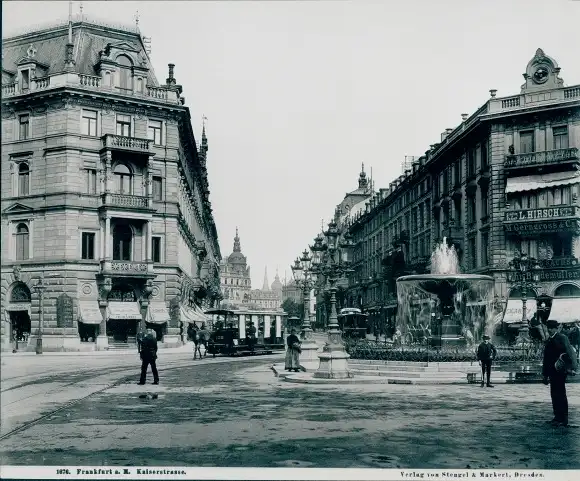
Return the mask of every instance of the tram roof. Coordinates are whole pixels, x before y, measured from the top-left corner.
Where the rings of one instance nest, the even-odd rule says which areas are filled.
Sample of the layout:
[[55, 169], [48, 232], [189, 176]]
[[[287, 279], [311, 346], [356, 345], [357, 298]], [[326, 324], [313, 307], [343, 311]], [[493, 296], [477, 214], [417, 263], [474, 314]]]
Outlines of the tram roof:
[[207, 315], [219, 315], [232, 316], [236, 313], [234, 311], [225, 309], [209, 309], [204, 312]]

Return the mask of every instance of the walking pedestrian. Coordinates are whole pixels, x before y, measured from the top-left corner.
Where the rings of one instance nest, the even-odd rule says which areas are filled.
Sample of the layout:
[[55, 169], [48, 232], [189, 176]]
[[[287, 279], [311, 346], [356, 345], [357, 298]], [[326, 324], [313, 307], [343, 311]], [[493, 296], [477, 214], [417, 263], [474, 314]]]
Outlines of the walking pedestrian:
[[197, 325], [193, 325], [191, 333], [192, 333], [192, 338], [194, 345], [194, 360], [196, 359], [197, 353], [199, 353], [199, 357], [201, 360], [202, 356], [200, 348], [200, 331], [197, 330]]
[[574, 375], [577, 368], [577, 361], [575, 353], [571, 346], [567, 336], [559, 332], [560, 326], [558, 320], [548, 320], [547, 325], [549, 337], [545, 344], [542, 375], [543, 373], [543, 381], [545, 385], [550, 385], [550, 392], [553, 408], [554, 418], [547, 422], [556, 427], [568, 427], [568, 403], [565, 384], [568, 373]]
[[490, 336], [484, 334], [483, 338], [483, 342], [478, 346], [477, 353], [477, 359], [482, 369], [482, 374], [481, 387], [484, 387], [484, 380], [487, 376], [487, 387], [495, 387], [490, 383], [491, 368], [493, 360], [497, 357], [497, 351], [495, 347], [490, 340]]
[[580, 327], [579, 329], [580, 322], [576, 321], [570, 328], [568, 332], [568, 337], [571, 345], [576, 351], [577, 358], [580, 358]]
[[145, 384], [148, 365], [151, 365], [151, 368], [154, 380], [153, 384], [159, 384], [159, 378], [156, 363], [158, 346], [157, 345], [157, 337], [155, 331], [152, 329], [147, 329], [146, 333], [141, 342], [140, 355], [142, 362], [140, 380], [138, 384], [143, 385]]
[[[199, 344], [204, 346], [204, 358], [207, 354], [208, 348], [208, 343], [210, 339], [210, 332], [207, 330], [205, 322], [203, 322], [200, 331], [198, 331]], [[200, 358], [201, 356], [201, 350], [200, 352]]]
[[287, 338], [287, 349], [285, 361], [285, 368], [288, 372], [293, 370], [298, 372], [300, 368], [299, 355], [301, 352], [300, 340], [296, 334], [296, 329], [291, 329], [291, 334]]

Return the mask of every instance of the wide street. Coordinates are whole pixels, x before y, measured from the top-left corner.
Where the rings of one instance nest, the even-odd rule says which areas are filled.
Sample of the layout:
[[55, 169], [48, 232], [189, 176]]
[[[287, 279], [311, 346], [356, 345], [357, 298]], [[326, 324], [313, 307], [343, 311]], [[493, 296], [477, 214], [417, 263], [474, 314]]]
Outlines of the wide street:
[[[280, 355], [251, 358], [191, 360], [190, 351], [181, 349], [175, 352], [161, 351], [159, 362], [161, 385], [153, 386], [150, 372], [147, 386], [138, 386], [138, 360], [136, 354], [111, 353], [107, 356], [2, 356], [2, 436], [19, 427], [24, 428], [0, 440], [1, 464], [24, 465], [86, 465], [300, 467], [446, 468], [500, 468], [555, 469], [580, 467], [580, 430], [549, 427], [543, 422], [552, 417], [548, 387], [541, 385], [498, 385], [494, 390], [471, 385], [377, 385], [319, 386], [279, 382], [269, 367]], [[577, 423], [580, 410], [579, 384], [568, 384], [572, 423]]]

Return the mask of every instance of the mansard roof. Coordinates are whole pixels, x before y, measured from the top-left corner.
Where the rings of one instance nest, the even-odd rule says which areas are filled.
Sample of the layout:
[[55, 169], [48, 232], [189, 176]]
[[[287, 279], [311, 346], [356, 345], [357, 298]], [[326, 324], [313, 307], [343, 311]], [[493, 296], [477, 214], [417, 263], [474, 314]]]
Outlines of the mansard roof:
[[[84, 21], [77, 21], [72, 23], [72, 37], [74, 48], [75, 72], [87, 75], [96, 75], [95, 67], [100, 59], [100, 53], [110, 44], [121, 50], [126, 50], [135, 58], [143, 62], [142, 67], [149, 69], [148, 84], [154, 86], [159, 86], [149, 58], [145, 51], [141, 36], [137, 33], [110, 28]], [[65, 61], [66, 45], [68, 41], [68, 25], [60, 25], [52, 28], [3, 39], [2, 52], [3, 56], [2, 63], [3, 70], [16, 72], [18, 63], [27, 57], [36, 62], [49, 67], [43, 74], [47, 76], [65, 71]], [[33, 55], [29, 57], [29, 49], [33, 45]]]

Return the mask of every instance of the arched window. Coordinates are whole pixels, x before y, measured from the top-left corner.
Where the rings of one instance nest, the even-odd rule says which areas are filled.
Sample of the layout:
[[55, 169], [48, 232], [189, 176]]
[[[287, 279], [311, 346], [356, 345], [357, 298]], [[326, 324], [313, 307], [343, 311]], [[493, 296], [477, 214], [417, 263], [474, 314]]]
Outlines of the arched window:
[[572, 284], [564, 284], [555, 289], [554, 297], [580, 297], [580, 288]]
[[23, 223], [17, 225], [16, 230], [16, 260], [25, 260], [29, 259], [29, 230], [27, 226]]
[[114, 175], [116, 190], [118, 193], [132, 195], [132, 173], [128, 166], [124, 164], [117, 164], [114, 169]]
[[131, 228], [129, 226], [121, 224], [122, 225], [116, 225], [113, 230], [113, 260], [130, 261], [132, 252], [132, 240], [133, 236]]
[[122, 55], [117, 58], [117, 62], [119, 66], [119, 75], [118, 73], [119, 82], [118, 87], [122, 90], [132, 90], [132, 62], [126, 55]]
[[24, 196], [30, 194], [30, 189], [29, 178], [30, 172], [28, 164], [23, 162], [19, 164], [18, 169], [18, 196]]

